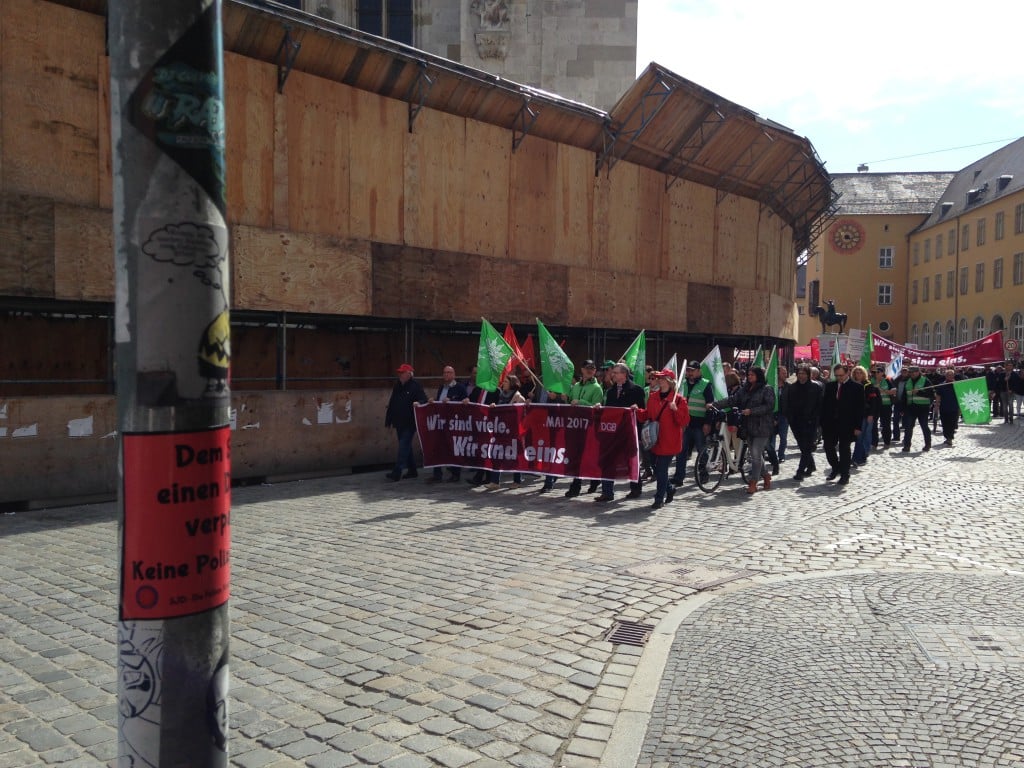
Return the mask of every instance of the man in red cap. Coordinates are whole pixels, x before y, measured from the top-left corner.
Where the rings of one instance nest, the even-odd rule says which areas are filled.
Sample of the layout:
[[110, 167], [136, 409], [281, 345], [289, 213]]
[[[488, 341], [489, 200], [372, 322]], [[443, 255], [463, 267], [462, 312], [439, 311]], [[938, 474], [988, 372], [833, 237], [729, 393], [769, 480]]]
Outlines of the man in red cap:
[[[427, 397], [421, 385], [414, 378], [414, 369], [410, 364], [404, 363], [397, 368], [398, 380], [394, 386], [387, 408], [385, 418], [385, 426], [397, 430], [398, 450], [394, 469], [385, 477], [392, 481], [415, 478], [417, 473], [412, 453], [412, 441], [416, 431], [414, 412], [414, 403], [427, 403]], [[407, 471], [402, 474], [403, 466]]]

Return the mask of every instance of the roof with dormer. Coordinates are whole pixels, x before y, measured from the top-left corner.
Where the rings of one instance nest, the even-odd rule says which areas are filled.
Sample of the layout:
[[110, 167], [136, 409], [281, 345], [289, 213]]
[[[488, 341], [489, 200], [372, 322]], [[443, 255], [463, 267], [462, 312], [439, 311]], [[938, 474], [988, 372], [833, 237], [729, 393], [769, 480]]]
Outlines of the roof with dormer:
[[956, 174], [952, 172], [864, 173], [832, 174], [833, 187], [838, 195], [836, 215], [844, 216], [871, 215], [894, 215], [913, 214], [926, 215], [932, 212], [940, 198]]
[[1024, 136], [994, 152], [970, 164], [956, 174], [933, 205], [929, 216], [918, 229], [924, 229], [955, 218], [981, 206], [1024, 189]]

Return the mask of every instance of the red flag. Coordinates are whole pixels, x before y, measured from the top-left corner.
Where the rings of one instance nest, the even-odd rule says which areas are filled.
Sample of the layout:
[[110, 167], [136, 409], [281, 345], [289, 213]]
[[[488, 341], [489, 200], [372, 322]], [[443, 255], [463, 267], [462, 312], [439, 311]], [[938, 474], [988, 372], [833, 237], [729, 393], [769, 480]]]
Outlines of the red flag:
[[534, 342], [532, 333], [528, 335], [521, 348], [523, 362], [531, 369], [536, 370]]
[[511, 325], [507, 323], [503, 337], [512, 349], [514, 353], [499, 378], [499, 384], [503, 382], [506, 377], [515, 370], [518, 362], [523, 356], [522, 351], [516, 339], [514, 331]]

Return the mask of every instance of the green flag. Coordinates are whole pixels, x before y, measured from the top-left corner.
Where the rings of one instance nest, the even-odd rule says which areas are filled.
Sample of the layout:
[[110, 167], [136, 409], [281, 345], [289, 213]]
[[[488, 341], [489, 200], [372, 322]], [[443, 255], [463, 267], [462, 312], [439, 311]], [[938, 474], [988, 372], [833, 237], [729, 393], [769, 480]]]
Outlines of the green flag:
[[572, 362], [554, 339], [540, 320], [537, 319], [542, 385], [550, 392], [568, 395], [572, 386], [574, 367]]
[[870, 372], [871, 368], [871, 357], [874, 350], [873, 334], [871, 326], [869, 325], [863, 348], [862, 354], [860, 358], [859, 365], [863, 367]]
[[645, 330], [642, 330], [624, 354], [622, 359], [625, 365], [629, 367], [633, 374], [633, 378], [634, 382], [639, 384], [645, 380], [646, 364], [646, 349]]
[[763, 350], [761, 345], [759, 345], [754, 355], [752, 365], [760, 367], [765, 369], [765, 363], [763, 354]]
[[778, 373], [778, 351], [776, 347], [773, 347], [772, 354], [765, 370], [766, 382], [773, 390], [775, 394], [775, 398], [773, 412], [778, 412], [779, 403], [778, 392], [779, 394]]
[[716, 345], [701, 362], [701, 376], [711, 382], [715, 399], [718, 400], [723, 399], [728, 396], [728, 391], [726, 387], [722, 362], [721, 353], [718, 345]]
[[954, 382], [953, 386], [965, 424], [986, 424], [990, 422], [991, 412], [986, 378], [983, 376]]
[[478, 353], [476, 385], [487, 391], [496, 391], [499, 387], [499, 380], [514, 353], [511, 347], [505, 340], [486, 319], [482, 320]]

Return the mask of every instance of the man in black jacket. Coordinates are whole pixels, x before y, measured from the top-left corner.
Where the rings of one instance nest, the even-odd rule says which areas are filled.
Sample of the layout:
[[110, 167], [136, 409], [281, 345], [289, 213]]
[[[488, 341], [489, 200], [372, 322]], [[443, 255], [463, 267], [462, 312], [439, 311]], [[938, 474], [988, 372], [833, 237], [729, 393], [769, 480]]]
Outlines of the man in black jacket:
[[796, 369], [796, 382], [788, 386], [786, 404], [786, 417], [789, 427], [792, 431], [800, 452], [800, 461], [794, 479], [800, 481], [817, 470], [813, 456], [820, 419], [824, 388], [819, 381], [812, 380], [810, 366], [802, 365]]
[[[625, 408], [634, 407], [640, 409], [645, 408], [646, 400], [643, 388], [629, 381], [629, 368], [625, 364], [619, 363], [612, 366], [611, 371], [612, 384], [605, 394], [604, 406]], [[593, 500], [598, 503], [605, 503], [614, 500], [614, 480], [602, 480], [601, 485], [601, 494]], [[640, 482], [630, 482], [630, 491], [626, 498], [639, 498], [642, 490]]]
[[[442, 381], [438, 388], [437, 395], [432, 402], [469, 402], [469, 396], [466, 386], [457, 380], [454, 366], [448, 365], [443, 368]], [[449, 482], [458, 482], [461, 475], [461, 468], [457, 466], [449, 466]], [[443, 473], [441, 467], [435, 467], [432, 475], [426, 482], [431, 483], [441, 483]]]
[[821, 413], [822, 440], [826, 456], [832, 470], [827, 479], [831, 481], [839, 477], [839, 485], [846, 485], [849, 481], [851, 462], [851, 444], [860, 433], [865, 408], [864, 387], [850, 379], [846, 365], [838, 364], [833, 367], [833, 375], [825, 387]]
[[[385, 418], [385, 427], [396, 429], [398, 444], [397, 458], [394, 469], [385, 477], [392, 481], [415, 478], [417, 473], [412, 453], [412, 441], [416, 431], [414, 412], [414, 403], [427, 403], [427, 397], [421, 385], [414, 378], [414, 369], [410, 364], [404, 363], [397, 368], [398, 380], [395, 384], [387, 408]], [[406, 474], [402, 474], [402, 467], [406, 468]]]

